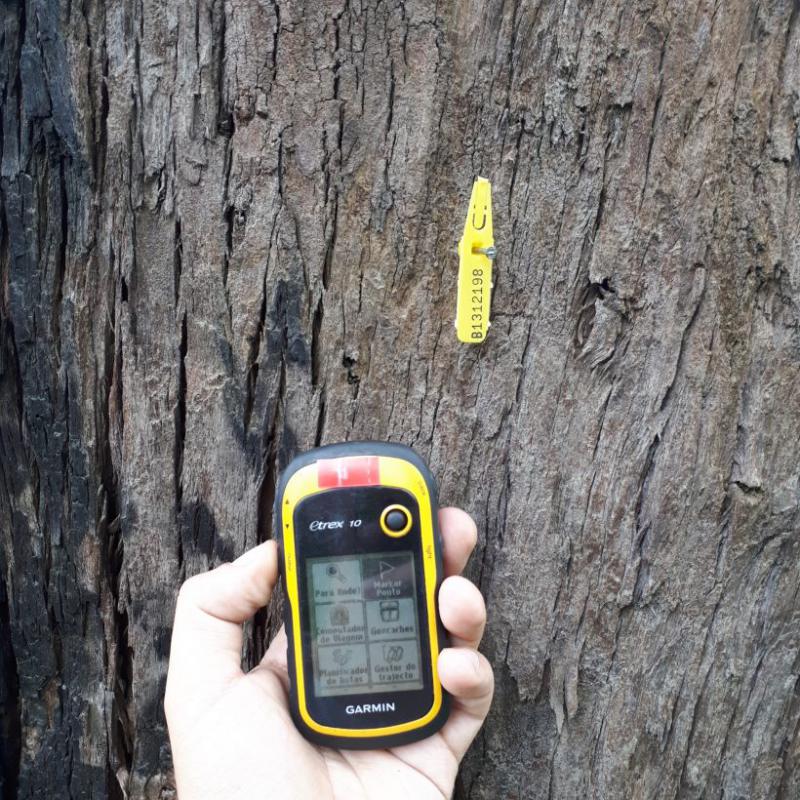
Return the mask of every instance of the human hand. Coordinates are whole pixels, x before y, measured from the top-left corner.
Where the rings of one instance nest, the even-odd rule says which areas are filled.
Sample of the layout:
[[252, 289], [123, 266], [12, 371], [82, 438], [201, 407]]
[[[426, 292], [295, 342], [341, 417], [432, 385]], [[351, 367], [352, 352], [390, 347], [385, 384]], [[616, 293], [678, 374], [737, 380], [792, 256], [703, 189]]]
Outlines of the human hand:
[[488, 713], [493, 691], [493, 673], [487, 660], [477, 650], [487, 618], [483, 597], [473, 584], [460, 575], [476, 543], [476, 526], [470, 517], [456, 507], [439, 511], [445, 577], [437, 597], [441, 619], [452, 643], [439, 654], [438, 667], [441, 684], [453, 697], [448, 720], [439, 732], [419, 742], [378, 751], [339, 750], [310, 744], [296, 729], [289, 714], [286, 638], [283, 628], [271, 643], [259, 666], [246, 673], [241, 670], [242, 624], [268, 602], [278, 576], [277, 549], [273, 541], [257, 546], [232, 563], [188, 579], [181, 588], [175, 614], [165, 705], [180, 800], [250, 800], [269, 797], [284, 800], [375, 800], [450, 798], [460, 762]]

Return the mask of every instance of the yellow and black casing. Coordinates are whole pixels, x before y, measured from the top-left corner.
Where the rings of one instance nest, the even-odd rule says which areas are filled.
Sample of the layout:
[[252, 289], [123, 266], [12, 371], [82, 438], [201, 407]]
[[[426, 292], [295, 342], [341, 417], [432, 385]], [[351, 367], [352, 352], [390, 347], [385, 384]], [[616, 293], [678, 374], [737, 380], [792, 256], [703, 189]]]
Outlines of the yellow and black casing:
[[[437, 657], [448, 642], [437, 611], [437, 593], [443, 577], [436, 484], [425, 462], [407, 446], [380, 442], [351, 442], [321, 447], [297, 456], [283, 471], [276, 491], [275, 506], [281, 570], [285, 595], [284, 617], [288, 643], [287, 656], [290, 685], [290, 710], [297, 729], [310, 741], [328, 746], [355, 749], [383, 748], [413, 742], [435, 733], [447, 719], [450, 701], [438, 678]], [[413, 552], [413, 563], [419, 651], [419, 681], [423, 688], [377, 691], [341, 690], [332, 696], [316, 692], [311, 615], [317, 613], [310, 596], [307, 559], [342, 558], [380, 553], [391, 564], [393, 552], [406, 559]], [[387, 510], [398, 505], [409, 511], [410, 523], [405, 531], [394, 534], [383, 525]], [[350, 526], [351, 520], [358, 520], [358, 527]]]

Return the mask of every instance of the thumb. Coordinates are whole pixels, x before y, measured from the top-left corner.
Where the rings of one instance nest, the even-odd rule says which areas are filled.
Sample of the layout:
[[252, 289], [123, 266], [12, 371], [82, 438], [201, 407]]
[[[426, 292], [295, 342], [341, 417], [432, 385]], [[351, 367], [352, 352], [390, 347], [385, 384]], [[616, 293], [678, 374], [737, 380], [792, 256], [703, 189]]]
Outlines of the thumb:
[[242, 623], [267, 604], [276, 583], [278, 570], [276, 543], [269, 541], [252, 549], [233, 562], [190, 578], [182, 585], [177, 602], [171, 644], [170, 659], [165, 700], [167, 714], [186, 697], [208, 697], [241, 675]]

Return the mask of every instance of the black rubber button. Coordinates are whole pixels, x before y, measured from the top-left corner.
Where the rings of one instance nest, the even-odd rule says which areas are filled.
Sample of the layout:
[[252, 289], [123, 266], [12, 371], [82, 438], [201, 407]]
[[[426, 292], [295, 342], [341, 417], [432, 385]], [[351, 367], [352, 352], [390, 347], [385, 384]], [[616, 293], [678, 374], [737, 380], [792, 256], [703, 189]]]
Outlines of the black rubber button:
[[390, 530], [396, 532], [402, 531], [408, 525], [408, 516], [407, 512], [397, 509], [393, 509], [386, 514], [385, 521], [386, 527]]

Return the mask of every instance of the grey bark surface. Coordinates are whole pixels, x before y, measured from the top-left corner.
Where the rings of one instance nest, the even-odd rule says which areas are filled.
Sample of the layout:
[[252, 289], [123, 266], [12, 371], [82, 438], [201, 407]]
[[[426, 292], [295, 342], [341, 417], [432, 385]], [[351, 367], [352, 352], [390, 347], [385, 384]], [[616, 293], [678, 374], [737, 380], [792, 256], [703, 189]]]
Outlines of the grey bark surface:
[[[462, 505], [478, 520], [481, 541], [468, 570], [487, 598], [490, 622], [483, 648], [496, 669], [497, 693], [491, 716], [462, 768], [456, 798], [795, 798], [800, 796], [800, 185], [798, 138], [800, 59], [798, 5], [789, 0], [545, 2], [338, 2], [30, 0], [4, 3], [0, 80], [0, 798], [170, 798], [175, 793], [162, 707], [173, 604], [180, 581], [272, 536], [270, 508], [277, 474], [293, 454], [316, 444], [360, 437], [414, 445], [439, 478], [442, 503]], [[480, 348], [458, 344], [453, 331], [458, 240], [473, 177], [493, 180], [498, 254], [490, 336]], [[275, 628], [276, 608], [252, 625], [245, 656], [252, 663]]]

